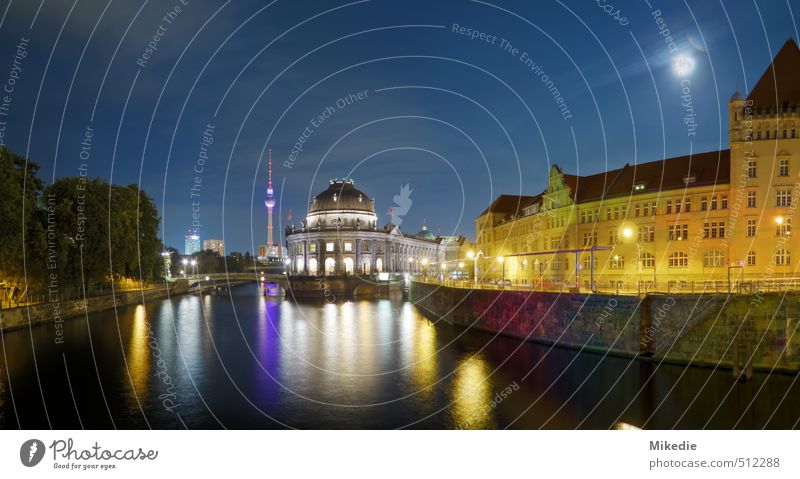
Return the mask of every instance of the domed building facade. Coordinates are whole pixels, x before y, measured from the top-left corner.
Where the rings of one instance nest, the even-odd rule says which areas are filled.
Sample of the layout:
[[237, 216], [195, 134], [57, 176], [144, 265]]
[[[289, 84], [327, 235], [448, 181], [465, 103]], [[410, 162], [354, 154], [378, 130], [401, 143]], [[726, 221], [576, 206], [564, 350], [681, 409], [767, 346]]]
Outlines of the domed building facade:
[[292, 225], [286, 228], [286, 244], [288, 256], [288, 271], [290, 275], [303, 276], [338, 275], [368, 275], [385, 272], [390, 273], [421, 273], [443, 260], [444, 248], [441, 241], [424, 227], [419, 235], [404, 234], [398, 226], [389, 224], [379, 228], [375, 207], [375, 200], [356, 188], [353, 179], [339, 180], [330, 180], [328, 188], [311, 199], [307, 216], [299, 226]]

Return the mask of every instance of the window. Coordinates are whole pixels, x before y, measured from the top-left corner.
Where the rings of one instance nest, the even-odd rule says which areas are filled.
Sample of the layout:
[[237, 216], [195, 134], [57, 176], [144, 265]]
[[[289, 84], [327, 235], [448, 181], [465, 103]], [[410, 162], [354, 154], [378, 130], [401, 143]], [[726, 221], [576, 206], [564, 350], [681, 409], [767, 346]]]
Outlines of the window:
[[779, 163], [779, 176], [784, 177], [788, 177], [789, 175], [789, 160], [787, 159], [781, 159]]
[[353, 248], [352, 248], [353, 246], [351, 242], [345, 242], [344, 245], [344, 251], [347, 252], [352, 252]]
[[614, 229], [609, 230], [609, 244], [612, 245], [618, 243], [618, 232], [616, 228], [612, 228]]
[[333, 252], [334, 250], [334, 244], [333, 242], [329, 242], [327, 243], [326, 244], [326, 252]]
[[712, 196], [711, 201], [711, 210], [717, 210], [717, 204], [718, 206], [717, 198], [716, 196]]
[[703, 196], [701, 199], [701, 208], [700, 206], [701, 211], [707, 211], [708, 204], [707, 199], [707, 197]]
[[725, 262], [725, 259], [721, 252], [717, 251], [709, 251], [704, 254], [704, 267], [717, 267], [724, 266]]
[[624, 257], [623, 257], [619, 255], [612, 255], [609, 262], [609, 268], [612, 269], [623, 269], [624, 267]]
[[583, 235], [583, 246], [585, 247], [596, 246], [597, 242], [597, 232], [584, 232]]
[[653, 242], [655, 233], [654, 234], [655, 228], [653, 225], [649, 225], [645, 226], [639, 226], [639, 242]]
[[756, 208], [756, 192], [754, 191], [748, 191], [747, 194], [747, 207], [750, 208]]
[[[756, 160], [754, 159], [751, 159], [747, 160], [747, 174], [749, 178], [756, 178], [756, 172], [757, 174], [756, 165]], [[760, 138], [760, 134], [759, 132], [759, 136]]]
[[669, 233], [668, 238], [670, 241], [674, 240], [679, 241], [688, 239], [688, 227], [687, 223], [682, 225], [669, 225]]
[[703, 238], [707, 239], [724, 238], [725, 230], [725, 222], [705, 222], [704, 225]]
[[313, 242], [309, 243], [309, 252], [312, 253], [316, 253], [317, 251], [317, 244], [316, 242]]
[[775, 257], [775, 264], [778, 266], [786, 266], [790, 265], [790, 252], [780, 245], [776, 250]]
[[756, 220], [754, 219], [748, 219], [747, 222], [747, 237], [755, 237], [756, 233]]
[[722, 196], [721, 194], [721, 209], [727, 209], [728, 207], [728, 199], [727, 194], [723, 194]]
[[595, 262], [592, 262], [592, 258], [589, 254], [583, 258], [583, 268], [584, 270], [588, 270], [593, 269], [596, 264], [596, 259]]
[[369, 253], [370, 251], [370, 243], [367, 241], [362, 241], [361, 246], [363, 254], [364, 253]]
[[776, 206], [791, 206], [791, 190], [776, 190]]
[[685, 198], [684, 203], [684, 212], [688, 213], [691, 212], [691, 198]]
[[640, 215], [640, 204], [636, 202], [634, 210], [634, 215], [635, 217], [639, 217]]
[[782, 133], [782, 138], [785, 139], [787, 138], [787, 130], [783, 130]]
[[756, 256], [755, 252], [751, 251], [749, 251], [746, 257], [746, 262], [747, 266], [755, 266], [756, 264]]
[[681, 252], [674, 252], [669, 257], [669, 268], [683, 268], [688, 266], [688, 257], [685, 253]]
[[797, 130], [793, 129], [791, 131], [791, 138], [796, 138], [796, 131]]
[[666, 214], [671, 214], [672, 212], [672, 202], [671, 200], [667, 200], [666, 203]]
[[776, 236], [780, 237], [789, 236], [791, 235], [791, 218], [783, 220], [780, 224], [776, 224]]
[[681, 212], [681, 202], [680, 200], [676, 200], [675, 203], [675, 212], [676, 214], [680, 214]]
[[611, 208], [606, 208], [606, 220], [611, 220]]
[[639, 257], [639, 263], [642, 268], [655, 268], [655, 256], [651, 253], [641, 253]]
[[[642, 207], [643, 215], [644, 217], [649, 216], [648, 207], [649, 206], [647, 203], [643, 203]], [[655, 212], [655, 207], [654, 210]]]

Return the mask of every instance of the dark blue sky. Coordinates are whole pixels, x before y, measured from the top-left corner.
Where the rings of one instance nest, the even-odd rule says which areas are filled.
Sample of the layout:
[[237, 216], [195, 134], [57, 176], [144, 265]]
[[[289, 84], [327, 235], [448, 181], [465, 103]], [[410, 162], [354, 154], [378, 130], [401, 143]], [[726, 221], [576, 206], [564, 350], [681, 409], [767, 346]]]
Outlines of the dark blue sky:
[[[401, 227], [415, 233], [425, 218], [433, 231], [474, 235], [474, 219], [499, 193], [534, 194], [543, 189], [549, 164], [556, 163], [569, 173], [588, 174], [639, 162], [727, 147], [727, 100], [736, 89], [749, 90], [786, 39], [796, 38], [800, 1], [649, 1], [491, 2], [449, 1], [274, 2], [189, 0], [133, 1], [20, 0], [2, 3], [0, 81], [8, 79], [20, 39], [28, 38], [27, 57], [18, 62], [20, 77], [11, 96], [5, 139], [8, 147], [40, 164], [44, 179], [79, 174], [81, 143], [88, 125], [94, 130], [87, 173], [121, 183], [139, 183], [159, 204], [166, 243], [182, 250], [183, 234], [192, 221], [193, 200], [202, 225], [202, 237], [224, 237], [227, 251], [254, 251], [265, 238], [264, 189], [267, 145], [273, 150], [276, 189], [281, 193], [276, 230], [286, 223], [290, 208], [296, 221], [305, 214], [309, 196], [325, 187], [330, 177], [354, 177], [359, 188], [375, 198], [382, 224], [402, 185], [411, 184], [412, 205]], [[695, 69], [683, 78], [674, 73], [671, 53], [656, 17], [668, 28], [680, 53], [693, 59]], [[690, 92], [697, 134], [690, 136], [683, 120], [689, 112], [681, 100], [682, 83]], [[194, 172], [208, 123], [215, 125], [202, 174]], [[283, 166], [304, 130], [308, 139], [290, 167]], [[486, 33], [486, 41], [454, 32], [453, 24]], [[155, 52], [142, 61], [148, 42], [160, 32]], [[607, 14], [599, 5], [613, 5], [624, 19]], [[339, 107], [336, 101], [360, 93], [362, 98]], [[541, 76], [546, 75], [562, 99], [557, 100]], [[182, 8], [168, 23], [163, 18], [177, 4]], [[330, 106], [330, 113], [320, 124], [311, 121]], [[201, 186], [193, 199], [191, 186], [199, 179]], [[504, 50], [503, 38], [518, 51]]]

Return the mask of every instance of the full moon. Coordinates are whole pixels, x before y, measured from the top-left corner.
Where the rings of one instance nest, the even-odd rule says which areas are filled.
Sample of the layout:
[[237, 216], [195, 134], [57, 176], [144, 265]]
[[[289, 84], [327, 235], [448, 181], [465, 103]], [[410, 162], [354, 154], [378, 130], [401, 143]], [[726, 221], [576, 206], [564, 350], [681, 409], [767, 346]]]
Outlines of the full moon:
[[679, 76], [683, 77], [689, 75], [693, 71], [694, 67], [694, 61], [691, 57], [684, 54], [679, 54], [673, 58], [672, 67], [673, 65], [673, 71]]

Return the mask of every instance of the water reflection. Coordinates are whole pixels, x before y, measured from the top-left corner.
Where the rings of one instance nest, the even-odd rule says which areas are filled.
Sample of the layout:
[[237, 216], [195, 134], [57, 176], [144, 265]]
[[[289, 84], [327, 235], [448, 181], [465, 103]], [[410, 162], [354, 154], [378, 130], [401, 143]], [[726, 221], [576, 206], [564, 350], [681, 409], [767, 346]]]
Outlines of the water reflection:
[[[0, 427], [51, 427], [81, 427], [78, 417], [89, 427], [182, 427], [175, 414], [190, 428], [402, 428], [485, 428], [510, 427], [599, 428], [619, 427], [670, 428], [729, 427], [778, 428], [797, 423], [800, 413], [796, 406], [800, 386], [793, 376], [756, 374], [751, 384], [735, 384], [728, 372], [644, 363], [632, 366], [629, 359], [579, 353], [461, 330], [428, 321], [415, 307], [399, 298], [364, 301], [301, 303], [259, 295], [256, 285], [231, 289], [232, 296], [184, 296], [137, 306], [91, 315], [89, 319], [64, 322], [64, 335], [70, 340], [59, 350], [52, 346], [53, 330], [47, 327], [5, 333], [0, 368]], [[165, 398], [181, 405], [174, 414], [164, 408]], [[72, 390], [64, 374], [65, 359], [69, 366]], [[32, 370], [34, 346], [40, 377]], [[93, 356], [88, 329], [89, 325], [95, 342]], [[539, 366], [528, 376], [532, 364]]]
[[489, 379], [491, 369], [481, 356], [469, 356], [463, 360], [456, 370], [454, 384], [452, 392], [452, 412], [457, 429], [481, 429], [490, 428], [495, 426], [493, 417], [494, 413], [491, 403], [492, 393], [492, 385]]
[[150, 326], [147, 319], [145, 306], [140, 304], [136, 306], [134, 310], [127, 356], [127, 368], [131, 378], [131, 382], [134, 390], [133, 394], [143, 397], [148, 396], [148, 388], [150, 376]]

